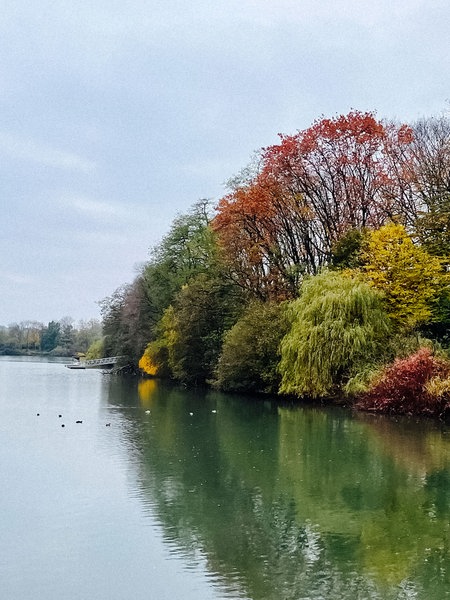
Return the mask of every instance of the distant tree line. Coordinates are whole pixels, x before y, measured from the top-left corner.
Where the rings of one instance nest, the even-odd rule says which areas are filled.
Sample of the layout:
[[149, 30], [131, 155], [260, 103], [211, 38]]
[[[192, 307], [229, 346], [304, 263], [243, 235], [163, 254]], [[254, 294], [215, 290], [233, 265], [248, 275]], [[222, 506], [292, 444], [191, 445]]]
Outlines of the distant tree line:
[[79, 353], [87, 353], [92, 345], [102, 340], [102, 324], [97, 320], [80, 321], [76, 326], [73, 319], [69, 317], [65, 317], [57, 321], [51, 321], [46, 325], [36, 321], [23, 321], [5, 326], [0, 326], [0, 354], [48, 353], [59, 356], [69, 356]]
[[[445, 117], [431, 117], [410, 125], [378, 120], [374, 114], [353, 111], [346, 115], [320, 120], [304, 131], [281, 136], [278, 144], [259, 150], [252, 163], [229, 182], [229, 191], [215, 207], [207, 200], [198, 201], [187, 214], [178, 216], [132, 283], [121, 287], [101, 303], [105, 354], [125, 354], [148, 375], [169, 377], [189, 385], [210, 384], [224, 390], [280, 393], [299, 398], [344, 399], [374, 411], [374, 390], [390, 381], [408, 377], [420, 387], [418, 412], [443, 414], [450, 406], [450, 382], [442, 362], [448, 361], [450, 310], [450, 121]], [[394, 402], [382, 410], [411, 411]]]

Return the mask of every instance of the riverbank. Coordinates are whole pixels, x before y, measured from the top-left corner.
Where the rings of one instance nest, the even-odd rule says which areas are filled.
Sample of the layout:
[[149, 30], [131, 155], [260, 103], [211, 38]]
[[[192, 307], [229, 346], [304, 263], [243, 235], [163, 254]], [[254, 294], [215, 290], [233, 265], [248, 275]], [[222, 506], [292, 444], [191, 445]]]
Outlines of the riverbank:
[[[287, 394], [258, 392], [242, 389], [234, 392], [219, 390], [223, 393], [234, 395], [243, 395], [263, 398], [276, 398], [281, 404], [287, 403], [293, 406], [339, 406], [366, 413], [431, 418], [446, 421], [450, 420], [450, 360], [434, 354], [429, 347], [421, 347], [418, 351], [404, 359], [398, 359], [378, 372], [367, 389], [359, 394], [326, 396], [316, 397]], [[141, 376], [149, 378], [153, 377], [141, 370]]]

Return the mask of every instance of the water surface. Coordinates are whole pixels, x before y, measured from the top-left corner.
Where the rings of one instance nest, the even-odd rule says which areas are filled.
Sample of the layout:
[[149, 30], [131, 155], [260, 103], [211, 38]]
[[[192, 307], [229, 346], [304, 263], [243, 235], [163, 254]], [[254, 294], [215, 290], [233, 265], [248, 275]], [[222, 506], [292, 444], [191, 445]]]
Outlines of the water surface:
[[59, 361], [0, 357], [0, 470], [2, 485], [0, 506], [1, 536], [0, 570], [2, 597], [13, 600], [72, 600], [209, 599], [289, 600], [294, 599], [439, 599], [450, 598], [450, 429], [434, 422], [356, 415], [340, 409], [280, 407], [278, 403], [201, 391], [190, 391], [152, 381], [125, 380], [93, 370], [71, 371]]

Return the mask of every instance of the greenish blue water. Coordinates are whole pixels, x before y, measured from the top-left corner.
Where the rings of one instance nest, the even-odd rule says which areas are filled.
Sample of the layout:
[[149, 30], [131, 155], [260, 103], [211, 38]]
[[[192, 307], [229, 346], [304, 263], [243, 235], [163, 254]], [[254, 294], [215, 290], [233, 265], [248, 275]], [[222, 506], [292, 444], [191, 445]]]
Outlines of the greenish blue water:
[[450, 599], [450, 428], [442, 424], [354, 414], [338, 409], [280, 407], [274, 402], [226, 396], [213, 392], [191, 392], [152, 381], [125, 380], [93, 370], [70, 371], [59, 361], [0, 357], [0, 526], [0, 597], [6, 600], [81, 600], [247, 599], [258, 600], [329, 599]]

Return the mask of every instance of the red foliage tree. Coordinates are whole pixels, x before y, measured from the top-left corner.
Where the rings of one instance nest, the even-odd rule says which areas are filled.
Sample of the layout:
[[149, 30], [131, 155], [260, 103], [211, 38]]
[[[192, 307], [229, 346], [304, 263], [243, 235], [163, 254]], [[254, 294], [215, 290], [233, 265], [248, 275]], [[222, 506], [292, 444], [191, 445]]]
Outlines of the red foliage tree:
[[298, 288], [300, 269], [308, 260], [314, 261], [315, 251], [311, 246], [307, 231], [309, 218], [300, 198], [285, 195], [276, 182], [270, 180], [266, 173], [260, 173], [251, 184], [237, 189], [219, 202], [217, 215], [213, 222], [213, 227], [219, 234], [219, 243], [230, 266], [230, 272], [237, 283], [249, 290], [260, 299], [282, 299], [293, 296]]
[[295, 296], [299, 278], [304, 273], [316, 273], [318, 269], [329, 261], [333, 245], [350, 229], [379, 226], [396, 216], [407, 222], [414, 219], [404, 198], [408, 198], [409, 180], [406, 151], [412, 140], [412, 131], [406, 126], [397, 126], [377, 121], [372, 113], [362, 113], [354, 111], [345, 116], [317, 121], [308, 129], [291, 136], [280, 135], [280, 143], [262, 150], [260, 170], [253, 180], [238, 187], [220, 201], [214, 225], [230, 262], [235, 268], [235, 275], [243, 286], [258, 284], [259, 295]]

